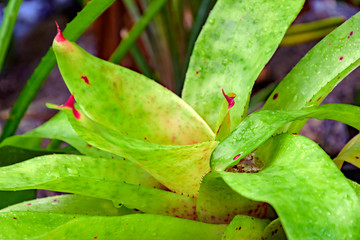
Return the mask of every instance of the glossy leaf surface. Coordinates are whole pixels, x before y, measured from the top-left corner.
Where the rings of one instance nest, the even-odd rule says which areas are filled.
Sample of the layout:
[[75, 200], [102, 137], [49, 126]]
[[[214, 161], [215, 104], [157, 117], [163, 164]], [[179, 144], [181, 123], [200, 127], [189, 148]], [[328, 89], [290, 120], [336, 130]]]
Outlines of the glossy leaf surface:
[[[360, 43], [360, 12], [352, 17], [322, 40], [310, 51], [304, 57], [281, 82], [273, 92], [265, 104], [263, 109], [282, 110], [293, 110], [300, 109], [306, 106], [313, 106], [319, 105], [326, 96], [331, 92], [333, 88], [360, 64], [360, 48], [358, 47]], [[300, 122], [292, 125], [289, 131], [299, 131], [304, 123]]]
[[132, 138], [127, 135], [116, 132], [91, 120], [82, 111], [77, 110], [81, 117], [78, 119], [73, 115], [73, 111], [68, 108], [62, 108], [67, 114], [70, 122], [75, 130], [85, 141], [98, 148], [124, 157], [128, 160], [132, 161], [146, 170], [160, 182], [173, 191], [184, 194], [193, 196], [197, 196], [201, 180], [204, 175], [210, 171], [209, 161], [211, 153], [216, 146], [218, 142], [214, 141], [205, 142], [193, 145], [181, 146], [160, 145]]
[[140, 168], [123, 160], [115, 159], [94, 158], [82, 156], [68, 155], [50, 155], [36, 158], [20, 163], [6, 167], [0, 168], [0, 190], [43, 189], [64, 192], [75, 193], [87, 196], [115, 201], [123, 204], [129, 208], [135, 208], [145, 212], [195, 219], [195, 199], [154, 188], [152, 187], [163, 188], [160, 184], [146, 172]]
[[223, 98], [221, 91], [236, 93], [235, 105], [231, 112], [232, 130], [236, 127], [247, 113], [247, 106], [252, 87], [257, 77], [277, 48], [287, 29], [301, 9], [304, 1], [292, 0], [275, 0], [271, 1], [251, 0], [240, 1], [236, 0], [225, 0], [217, 2], [211, 13], [198, 38], [192, 55], [186, 78], [182, 96], [185, 101], [192, 106], [216, 133], [216, 123]]
[[31, 239], [41, 240], [50, 239], [97, 239], [152, 240], [172, 239], [177, 240], [191, 240], [195, 239], [204, 240], [219, 240], [226, 228], [226, 225], [215, 225], [203, 223], [182, 219], [157, 215], [143, 214], [135, 214], [116, 217], [90, 216], [49, 213], [29, 212], [7, 212], [5, 213], [0, 213], [0, 220], [2, 223], [0, 226], [0, 238], [16, 240]]
[[68, 194], [64, 195], [42, 198], [13, 205], [1, 210], [0, 212], [22, 212], [26, 211], [31, 212], [57, 213], [68, 214], [84, 215], [99, 216], [116, 216], [135, 213], [136, 212], [125, 207], [116, 208], [112, 201], [72, 194]]
[[121, 158], [115, 155], [98, 149], [92, 146], [83, 140], [74, 130], [68, 120], [65, 113], [60, 112], [47, 122], [35, 129], [21, 136], [24, 137], [37, 137], [42, 138], [57, 139], [65, 142], [69, 144], [75, 148], [81, 153], [86, 155], [95, 157], [114, 158]]
[[338, 169], [329, 157], [317, 144], [302, 136], [296, 136], [289, 134], [282, 134], [269, 140], [257, 150], [256, 155], [266, 165], [259, 173], [240, 173], [220, 172], [224, 180], [229, 186], [240, 194], [250, 199], [267, 202], [273, 206], [282, 222], [288, 239], [360, 239], [359, 227], [360, 221], [360, 200], [355, 191], [348, 181]]
[[187, 145], [215, 139], [214, 134], [201, 117], [188, 105], [181, 99], [169, 90], [142, 75], [117, 65], [99, 59], [86, 52], [75, 44], [64, 39], [55, 37], [53, 48], [56, 55], [60, 71], [70, 91], [74, 96], [80, 107], [91, 119], [116, 131], [134, 138], [165, 145]]
[[329, 119], [340, 121], [358, 129], [360, 129], [360, 108], [356, 106], [343, 104], [329, 104], [321, 106], [305, 108], [301, 110], [295, 111], [260, 110], [250, 115], [242, 122], [241, 122], [233, 132], [217, 146], [212, 155], [211, 162], [211, 168], [217, 170], [225, 170], [227, 167], [235, 165], [244, 157], [253, 151], [270, 137], [281, 127], [286, 124], [295, 120], [300, 120], [308, 118]]

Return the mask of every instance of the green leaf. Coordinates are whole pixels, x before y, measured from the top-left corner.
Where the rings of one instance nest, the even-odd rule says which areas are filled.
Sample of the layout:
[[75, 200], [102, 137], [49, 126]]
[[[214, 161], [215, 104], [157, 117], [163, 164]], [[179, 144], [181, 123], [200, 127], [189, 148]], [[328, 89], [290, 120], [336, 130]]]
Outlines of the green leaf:
[[22, 0], [9, 0], [7, 4], [4, 12], [4, 16], [2, 19], [0, 31], [0, 73], [2, 69], [2, 68], [6, 55], [11, 38], [13, 35], [13, 29], [17, 18], [18, 12], [22, 2]]
[[340, 169], [345, 161], [359, 168], [360, 168], [360, 134], [359, 134], [349, 141], [339, 154], [334, 160], [334, 161], [339, 168]]
[[271, 222], [265, 229], [263, 235], [261, 239], [264, 240], [287, 240], [286, 235], [283, 228], [279, 218]]
[[65, 113], [59, 112], [55, 116], [45, 123], [39, 127], [21, 136], [22, 137], [37, 137], [42, 138], [57, 139], [65, 142], [69, 144], [75, 148], [81, 153], [86, 155], [95, 157], [114, 158], [121, 158], [115, 155], [98, 149], [85, 142], [74, 130], [68, 120]]
[[285, 229], [288, 239], [360, 239], [359, 229], [360, 221], [360, 200], [355, 191], [348, 181], [338, 169], [329, 157], [317, 144], [302, 136], [296, 136], [289, 134], [282, 134], [270, 139], [256, 151], [256, 155], [265, 165], [264, 169], [257, 173], [242, 173], [220, 172], [223, 179], [233, 190], [250, 199], [267, 202], [274, 207]]
[[198, 220], [203, 222], [221, 224], [219, 223], [228, 224], [237, 215], [247, 215], [260, 218], [266, 217], [268, 203], [253, 201], [243, 197], [229, 187], [221, 178], [218, 173], [209, 173], [204, 178], [201, 185], [196, 206], [197, 218]]
[[[54, 153], [54, 151], [47, 151], [39, 148], [41, 139], [33, 138], [28, 138], [20, 136], [14, 136], [6, 139], [0, 143], [0, 166], [5, 166], [13, 164], [19, 162], [24, 161], [33, 157], [47, 154]], [[0, 192], [0, 209], [19, 202], [36, 198], [36, 191], [32, 190], [27, 191], [9, 192]]]
[[360, 115], [360, 108], [356, 106], [344, 104], [328, 104], [315, 107], [310, 107], [295, 111], [260, 110], [250, 115], [242, 122], [241, 122], [233, 132], [217, 146], [212, 155], [211, 162], [211, 168], [217, 170], [225, 170], [227, 167], [235, 165], [244, 157], [248, 155], [269, 138], [282, 126], [295, 120], [300, 120], [308, 118], [326, 119], [330, 119], [342, 122], [354, 127], [360, 130], [360, 120], [358, 116]]
[[14, 192], [6, 191], [0, 191], [0, 209], [4, 208], [17, 203], [33, 199], [37, 198], [36, 197], [36, 191], [32, 190], [26, 190], [24, 191], [18, 191]]
[[55, 37], [53, 46], [57, 59], [60, 71], [70, 91], [74, 96], [80, 107], [91, 119], [114, 130], [135, 138], [159, 144], [174, 145], [185, 145], [212, 140], [216, 137], [201, 117], [189, 106], [181, 99], [173, 93], [160, 85], [144, 76], [123, 67], [104, 61], [93, 56], [86, 52], [75, 44], [68, 41], [57, 41]]
[[68, 194], [69, 195], [51, 196], [53, 197], [42, 198], [17, 204], [6, 208], [1, 210], [0, 212], [26, 212], [24, 211], [33, 212], [55, 213], [72, 214], [80, 215], [103, 216], [116, 216], [135, 213], [135, 211], [128, 209], [123, 206], [119, 208], [115, 207], [112, 201], [78, 195]]
[[174, 216], [178, 216], [184, 218], [195, 219], [196, 214], [194, 210], [196, 199], [161, 190], [162, 186], [158, 182], [142, 169], [126, 161], [117, 159], [94, 158], [85, 156], [67, 155], [49, 155], [36, 158], [10, 166], [0, 168], [0, 190], [42, 189], [80, 194], [81, 195], [104, 199], [115, 201], [123, 204], [129, 208], [135, 208], [144, 212]]
[[96, 239], [153, 240], [171, 239], [176, 240], [191, 240], [195, 239], [202, 240], [219, 240], [226, 229], [226, 225], [216, 225], [203, 223], [182, 219], [157, 215], [143, 214], [135, 214], [116, 217], [90, 216], [76, 216], [63, 214], [49, 213], [26, 212], [0, 213], [0, 239], [7, 239], [17, 240], [30, 239], [38, 240], [49, 239]]
[[[115, 131], [91, 120], [85, 113], [80, 110], [73, 110], [67, 107], [62, 107], [62, 111], [66, 112], [69, 120], [75, 130], [85, 141], [98, 148], [124, 157], [145, 169], [161, 183], [175, 192], [187, 195], [197, 196], [201, 180], [204, 175], [210, 171], [209, 160], [212, 152], [218, 143], [215, 141], [210, 141], [192, 145], [182, 146], [160, 145], [129, 137], [129, 136]], [[79, 118], [74, 117], [74, 111], [76, 111]]]
[[183, 90], [183, 99], [192, 106], [209, 125], [214, 132], [216, 123], [223, 98], [221, 91], [223, 88], [225, 92], [234, 92], [237, 96], [234, 107], [231, 111], [232, 130], [236, 127], [247, 113], [247, 106], [252, 87], [256, 79], [279, 45], [288, 27], [299, 12], [304, 2], [303, 0], [275, 0], [271, 1], [253, 0], [218, 0], [201, 32], [192, 55]]
[[[33, 100], [44, 82], [56, 64], [55, 56], [51, 48], [50, 48], [37, 67], [29, 79], [14, 105], [9, 117], [3, 129], [2, 135], [0, 137], [0, 141], [14, 134], [20, 122], [32, 100]], [[85, 6], [68, 25], [64, 31], [64, 35], [68, 37], [71, 40], [77, 40], [88, 27], [96, 19], [116, 0], [94, 0], [88, 2]]]
[[349, 180], [350, 184], [352, 185], [355, 190], [355, 191], [359, 198], [360, 198], [360, 185], [357, 183], [351, 180]]
[[[331, 33], [320, 42], [310, 51], [306, 55], [291, 71], [281, 82], [273, 92], [265, 104], [263, 109], [276, 110], [295, 110], [300, 109], [306, 106], [318, 106], [322, 101], [334, 88], [342, 80], [360, 64], [360, 48], [358, 47], [360, 43], [360, 12], [351, 18]], [[284, 129], [292, 132], [298, 132], [305, 122], [292, 123], [294, 124]]]
[[229, 225], [224, 234], [222, 238], [222, 240], [259, 240], [265, 228], [270, 221], [268, 220], [259, 219], [247, 216], [239, 215], [237, 215], [232, 221]]
[[39, 156], [55, 153], [60, 153], [64, 151], [60, 151], [48, 150], [29, 146], [28, 142], [36, 142], [43, 139], [38, 138], [18, 136], [13, 136], [4, 140], [0, 145], [0, 166], [5, 166], [20, 162], [34, 157]]

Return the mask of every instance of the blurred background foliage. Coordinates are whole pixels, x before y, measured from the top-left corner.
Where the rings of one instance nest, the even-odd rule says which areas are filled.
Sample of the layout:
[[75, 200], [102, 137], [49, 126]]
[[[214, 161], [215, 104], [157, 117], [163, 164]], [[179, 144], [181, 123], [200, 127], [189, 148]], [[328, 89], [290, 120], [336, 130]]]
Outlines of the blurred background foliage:
[[[187, 67], [195, 41], [216, 0], [116, 0], [86, 31], [77, 42], [88, 51], [99, 57], [122, 65], [142, 73], [158, 82], [180, 96]], [[1, 30], [6, 26], [6, 6], [12, 4], [20, 4], [14, 28], [5, 32], [10, 39], [8, 47], [0, 40], [0, 58], [3, 51], [4, 59], [3, 64], [0, 63], [0, 124], [3, 139], [15, 133], [20, 134], [35, 128], [53, 116], [55, 112], [44, 107], [46, 102], [61, 104], [68, 98], [69, 94], [56, 67], [49, 75], [45, 74], [37, 83], [40, 89], [30, 87], [26, 83], [48, 50], [56, 33], [55, 21], [57, 21], [62, 29], [87, 5], [87, 0], [2, 0], [0, 5]], [[249, 111], [259, 109], [274, 87], [305, 54], [319, 40], [359, 10], [360, 0], [337, 1], [333, 0], [308, 0], [301, 13], [287, 33], [279, 49], [260, 75], [255, 85]], [[342, 124], [327, 120], [323, 121], [311, 120], [304, 128], [302, 133], [317, 142], [333, 157], [339, 152], [349, 139], [358, 132]], [[337, 102], [356, 104], [360, 104], [359, 83], [359, 71], [355, 71], [332, 92], [324, 103]], [[21, 92], [24, 97], [18, 98]]]

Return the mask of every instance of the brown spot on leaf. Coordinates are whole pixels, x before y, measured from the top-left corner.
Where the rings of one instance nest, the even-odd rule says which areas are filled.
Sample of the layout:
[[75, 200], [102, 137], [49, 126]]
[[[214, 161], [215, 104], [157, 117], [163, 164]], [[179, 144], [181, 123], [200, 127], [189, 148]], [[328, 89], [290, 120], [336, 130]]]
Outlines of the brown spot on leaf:
[[279, 94], [277, 93], [276, 92], [273, 96], [273, 100], [276, 100], [277, 99]]

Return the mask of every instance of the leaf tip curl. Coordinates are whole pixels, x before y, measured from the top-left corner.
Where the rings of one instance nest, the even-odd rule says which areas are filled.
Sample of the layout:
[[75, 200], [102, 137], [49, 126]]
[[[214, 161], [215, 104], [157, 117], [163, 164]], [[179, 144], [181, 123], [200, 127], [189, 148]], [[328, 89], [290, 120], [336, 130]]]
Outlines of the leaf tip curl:
[[234, 105], [235, 103], [234, 98], [237, 96], [233, 93], [229, 93], [229, 95], [226, 95], [226, 94], [222, 88], [222, 92], [228, 103], [228, 109], [231, 109]]

